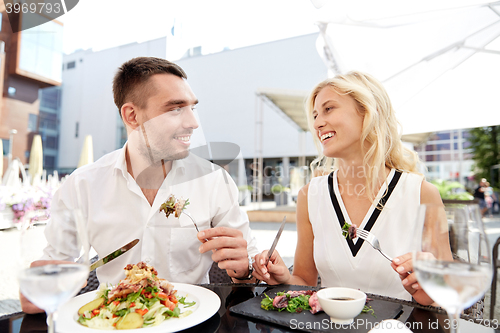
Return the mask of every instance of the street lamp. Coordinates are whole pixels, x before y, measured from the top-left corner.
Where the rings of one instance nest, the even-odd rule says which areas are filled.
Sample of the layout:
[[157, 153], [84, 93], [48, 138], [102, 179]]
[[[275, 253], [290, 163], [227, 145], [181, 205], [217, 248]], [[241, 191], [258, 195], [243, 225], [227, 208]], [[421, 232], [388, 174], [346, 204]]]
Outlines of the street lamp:
[[17, 130], [15, 129], [11, 129], [9, 132], [9, 145], [8, 162], [9, 167], [12, 161], [12, 157], [13, 143], [13, 138], [14, 134], [17, 134]]

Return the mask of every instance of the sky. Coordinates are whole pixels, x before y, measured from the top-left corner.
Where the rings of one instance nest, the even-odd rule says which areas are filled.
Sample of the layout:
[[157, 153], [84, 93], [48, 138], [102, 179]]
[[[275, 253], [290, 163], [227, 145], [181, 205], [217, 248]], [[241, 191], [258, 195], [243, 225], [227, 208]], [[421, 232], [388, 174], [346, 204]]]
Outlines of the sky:
[[[166, 36], [173, 47], [168, 50], [167, 56], [172, 60], [179, 59], [189, 47], [201, 46], [204, 54], [218, 52], [226, 48], [232, 49], [317, 32], [318, 28], [315, 24], [318, 11], [310, 0], [254, 0], [250, 1], [232, 0], [81, 0], [74, 8], [59, 19], [64, 23], [63, 53], [69, 54], [79, 49], [91, 49], [95, 51], [135, 42], [141, 42]], [[174, 36], [170, 33], [174, 26]]]

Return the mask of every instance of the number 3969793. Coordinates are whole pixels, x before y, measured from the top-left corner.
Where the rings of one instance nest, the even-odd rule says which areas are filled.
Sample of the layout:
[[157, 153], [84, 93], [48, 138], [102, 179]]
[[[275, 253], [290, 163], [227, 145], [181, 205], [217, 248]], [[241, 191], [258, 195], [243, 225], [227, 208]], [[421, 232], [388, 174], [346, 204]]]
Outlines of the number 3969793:
[[10, 3], [6, 2], [5, 5], [7, 13], [31, 13], [46, 14], [50, 14], [54, 13], [59, 14], [63, 10], [60, 3], [47, 3], [43, 2], [37, 3], [33, 2], [29, 3], [22, 3], [18, 2]]

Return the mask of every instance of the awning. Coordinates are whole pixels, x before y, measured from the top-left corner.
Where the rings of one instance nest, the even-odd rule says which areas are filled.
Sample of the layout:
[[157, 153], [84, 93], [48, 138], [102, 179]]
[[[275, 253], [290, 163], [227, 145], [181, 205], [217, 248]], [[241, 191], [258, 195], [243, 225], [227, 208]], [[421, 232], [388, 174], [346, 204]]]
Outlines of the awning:
[[[271, 102], [287, 117], [299, 127], [299, 129], [305, 132], [309, 131], [305, 110], [305, 105], [309, 92], [309, 91], [272, 88], [267, 88], [265, 89], [258, 89], [257, 94], [264, 96]], [[427, 132], [423, 133], [414, 133], [401, 136], [403, 141], [415, 144], [420, 144], [426, 141], [433, 132]]]

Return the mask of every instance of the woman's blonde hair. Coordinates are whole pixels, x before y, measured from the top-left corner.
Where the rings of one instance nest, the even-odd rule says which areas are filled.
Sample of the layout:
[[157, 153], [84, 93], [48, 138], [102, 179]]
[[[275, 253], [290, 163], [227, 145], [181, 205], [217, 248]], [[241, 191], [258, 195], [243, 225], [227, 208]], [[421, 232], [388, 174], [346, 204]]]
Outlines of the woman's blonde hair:
[[398, 128], [399, 124], [396, 118], [395, 113], [388, 95], [381, 83], [371, 75], [357, 71], [352, 71], [345, 74], [336, 76], [319, 83], [313, 90], [306, 101], [306, 111], [309, 128], [312, 134], [319, 155], [311, 164], [312, 176], [324, 175], [338, 168], [334, 160], [323, 155], [321, 144], [314, 126], [313, 111], [316, 98], [320, 91], [326, 87], [333, 88], [338, 94], [348, 95], [354, 99], [357, 106], [357, 110], [363, 118], [363, 122], [361, 138], [361, 149], [364, 154], [363, 163], [365, 167], [366, 182], [365, 187], [368, 198], [373, 201], [376, 195], [375, 191], [380, 186], [379, 179], [380, 172], [386, 167], [409, 172], [418, 173], [419, 163], [418, 155], [403, 145]]

